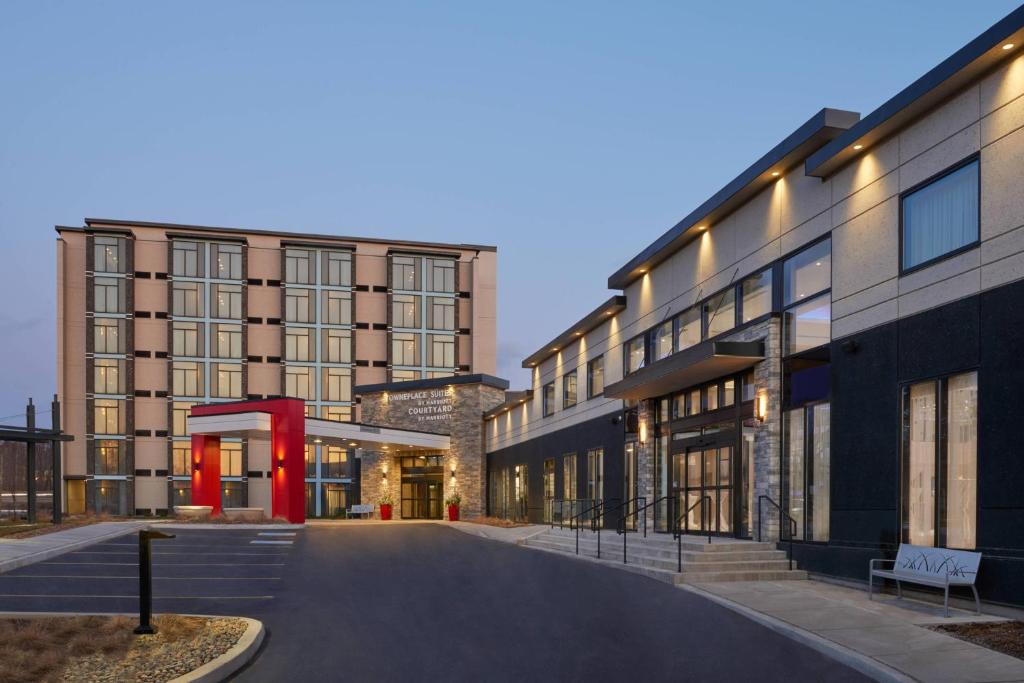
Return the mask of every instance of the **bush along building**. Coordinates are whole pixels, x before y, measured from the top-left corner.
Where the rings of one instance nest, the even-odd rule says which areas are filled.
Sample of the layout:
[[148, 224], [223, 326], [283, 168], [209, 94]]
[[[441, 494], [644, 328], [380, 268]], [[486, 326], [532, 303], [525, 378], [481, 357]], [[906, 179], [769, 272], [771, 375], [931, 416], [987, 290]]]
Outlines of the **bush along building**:
[[759, 540], [792, 539], [797, 563], [810, 572], [865, 580], [869, 558], [893, 557], [899, 542], [981, 551], [978, 586], [984, 600], [1024, 604], [1024, 454], [1019, 429], [1020, 386], [1024, 386], [1024, 195], [1021, 191], [1024, 150], [1024, 7], [1007, 16], [867, 116], [829, 108], [819, 112], [608, 277], [614, 294], [523, 361], [533, 382], [485, 414], [489, 513], [538, 522], [565, 519], [594, 501], [660, 502], [643, 510], [648, 526], [666, 532], [681, 510], [683, 531]]

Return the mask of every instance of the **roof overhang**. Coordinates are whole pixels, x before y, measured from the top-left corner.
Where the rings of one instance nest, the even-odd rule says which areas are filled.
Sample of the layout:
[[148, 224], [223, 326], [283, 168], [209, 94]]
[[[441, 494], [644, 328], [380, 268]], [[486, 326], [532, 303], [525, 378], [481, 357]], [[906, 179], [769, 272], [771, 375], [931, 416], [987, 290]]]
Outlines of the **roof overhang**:
[[525, 403], [531, 399], [533, 395], [533, 389], [513, 391], [506, 391], [505, 401], [497, 406], [489, 410], [484, 412], [483, 417], [486, 420], [509, 411], [516, 407]]
[[763, 341], [707, 341], [656, 362], [629, 375], [620, 381], [606, 386], [604, 393], [605, 397], [637, 400], [662, 396], [704, 382], [750, 368], [765, 357], [765, 346]]
[[[406, 452], [429, 451], [442, 451], [450, 449], [450, 437], [446, 435], [311, 418], [305, 418], [305, 443], [314, 443], [374, 451], [395, 451]], [[252, 411], [238, 413], [187, 417], [188, 435], [209, 434], [232, 438], [270, 439], [272, 416], [267, 412]]]
[[614, 295], [607, 300], [545, 345], [522, 361], [522, 368], [532, 368], [565, 347], [569, 344], [581, 338], [587, 333], [611, 318], [617, 313], [625, 309], [627, 300], [624, 295]]
[[859, 119], [859, 113], [843, 110], [824, 108], [692, 212], [619, 269], [608, 280], [609, 289], [622, 289], [698, 237], [703, 231], [726, 217], [791, 169], [797, 166], [814, 152], [855, 124]]
[[[837, 137], [808, 157], [805, 163], [805, 171], [807, 175], [825, 178], [833, 174], [887, 138], [933, 109], [971, 83], [1009, 59], [1019, 56], [1024, 45], [1024, 6], [1015, 10]], [[1002, 46], [1013, 43], [1014, 49], [1004, 50]], [[853, 150], [854, 145], [860, 145], [863, 149]]]

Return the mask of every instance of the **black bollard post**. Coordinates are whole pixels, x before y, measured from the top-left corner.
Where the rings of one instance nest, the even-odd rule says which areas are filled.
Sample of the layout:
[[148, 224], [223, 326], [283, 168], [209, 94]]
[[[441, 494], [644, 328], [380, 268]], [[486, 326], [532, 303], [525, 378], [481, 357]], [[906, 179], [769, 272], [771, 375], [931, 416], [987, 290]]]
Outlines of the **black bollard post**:
[[151, 539], [168, 539], [175, 538], [175, 535], [147, 529], [139, 532], [139, 566], [140, 588], [140, 625], [134, 629], [134, 634], [151, 634], [156, 633], [151, 624], [152, 608], [152, 572]]
[[[51, 442], [52, 462], [52, 524], [60, 524], [62, 520], [63, 509], [62, 492], [63, 482], [61, 448], [61, 443], [57, 438]], [[51, 430], [55, 435], [59, 435], [61, 431], [60, 401], [55, 393], [51, 407]]]
[[[30, 439], [26, 444], [26, 463], [27, 483], [26, 495], [27, 521], [31, 524], [37, 522], [37, 500], [35, 442]], [[26, 410], [26, 422], [27, 432], [35, 431], [35, 405], [30, 397]]]

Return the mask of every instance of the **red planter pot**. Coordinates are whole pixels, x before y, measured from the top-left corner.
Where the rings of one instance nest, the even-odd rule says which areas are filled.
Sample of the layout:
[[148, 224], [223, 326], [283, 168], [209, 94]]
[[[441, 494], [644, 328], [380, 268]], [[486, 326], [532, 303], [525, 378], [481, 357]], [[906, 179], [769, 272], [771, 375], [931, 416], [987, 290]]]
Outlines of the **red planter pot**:
[[380, 504], [380, 516], [381, 520], [392, 520], [392, 504]]
[[447, 508], [449, 521], [459, 521], [459, 505], [448, 505]]

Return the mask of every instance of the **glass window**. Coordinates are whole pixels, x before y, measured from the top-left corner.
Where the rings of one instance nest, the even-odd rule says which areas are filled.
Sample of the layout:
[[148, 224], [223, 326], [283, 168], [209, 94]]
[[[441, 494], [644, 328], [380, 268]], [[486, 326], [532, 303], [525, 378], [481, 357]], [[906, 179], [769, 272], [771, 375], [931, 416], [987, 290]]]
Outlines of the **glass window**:
[[306, 366], [290, 366], [285, 369], [286, 396], [296, 398], [300, 398], [306, 400], [315, 400], [315, 396], [314, 392], [315, 386], [313, 376], [313, 368]]
[[124, 244], [124, 238], [105, 236], [94, 236], [94, 272], [125, 273]]
[[95, 512], [99, 514], [120, 515], [129, 514], [128, 505], [128, 482], [124, 480], [97, 480], [95, 496]]
[[736, 393], [735, 388], [736, 384], [735, 380], [730, 379], [725, 381], [722, 386], [722, 406], [725, 407], [731, 406], [735, 404]]
[[421, 297], [413, 295], [401, 294], [394, 294], [392, 297], [392, 326], [399, 328], [419, 328], [420, 322], [418, 313], [419, 303]]
[[568, 408], [576, 405], [577, 401], [577, 371], [573, 370], [562, 377], [563, 398], [563, 408]]
[[211, 294], [211, 317], [217, 318], [238, 319], [242, 318], [242, 289], [240, 285], [212, 284], [210, 288]]
[[688, 392], [686, 404], [687, 415], [696, 415], [702, 412], [701, 389], [693, 389]]
[[99, 358], [94, 360], [94, 394], [125, 394], [125, 380], [124, 365], [125, 361], [116, 359], [103, 359]]
[[324, 362], [337, 363], [350, 363], [352, 346], [351, 341], [351, 334], [348, 330], [338, 329], [323, 329], [323, 345], [321, 351], [321, 359]]
[[397, 382], [406, 381], [414, 379], [419, 379], [421, 375], [420, 371], [403, 369], [393, 369], [391, 372], [391, 382]]
[[220, 475], [238, 477], [242, 476], [242, 444], [238, 442], [232, 442], [222, 441], [220, 445], [220, 462], [221, 468]]
[[971, 372], [944, 379], [917, 383], [906, 389], [904, 395], [903, 492], [903, 541], [918, 545], [951, 547], [969, 549], [976, 547], [977, 481], [977, 373]]
[[322, 322], [327, 324], [344, 325], [351, 325], [352, 309], [351, 295], [348, 291], [328, 290], [322, 291], [323, 305], [323, 313]]
[[784, 273], [783, 300], [785, 306], [817, 294], [831, 287], [831, 239], [825, 239], [786, 260], [783, 267]]
[[216, 323], [211, 325], [212, 356], [218, 358], [242, 359], [242, 326], [235, 324]]
[[706, 324], [706, 338], [714, 337], [734, 328], [736, 323], [736, 313], [735, 288], [729, 288], [705, 302], [703, 306]]
[[603, 448], [589, 449], [587, 455], [587, 498], [596, 501], [603, 500], [604, 465]]
[[187, 417], [189, 416], [192, 406], [197, 405], [192, 402], [183, 402], [175, 401], [172, 405], [172, 436], [188, 436], [187, 429]]
[[332, 401], [351, 401], [352, 395], [351, 374], [351, 370], [347, 368], [329, 367], [322, 368], [322, 380], [323, 384], [321, 396], [323, 400]]
[[177, 361], [172, 364], [172, 391], [174, 396], [183, 396], [196, 397], [205, 395], [205, 388], [203, 376], [204, 364], [199, 362], [185, 361]]
[[587, 389], [588, 398], [593, 398], [602, 394], [604, 386], [604, 358], [603, 355], [590, 360], [587, 364], [587, 380], [588, 384]]
[[113, 318], [94, 318], [93, 324], [94, 342], [94, 352], [99, 353], [125, 353], [125, 348], [123, 331], [124, 325], [123, 319]]
[[392, 365], [420, 365], [420, 360], [418, 346], [420, 335], [412, 333], [392, 333]]
[[336, 251], [323, 251], [322, 256], [322, 283], [329, 286], [352, 286], [352, 256], [350, 252]]
[[830, 309], [830, 295], [826, 294], [817, 298], [803, 303], [786, 310], [783, 320], [784, 326], [785, 350], [786, 354], [793, 354], [829, 343], [831, 314]]
[[175, 281], [172, 285], [172, 316], [200, 317], [204, 315], [204, 287], [201, 283], [181, 281]]
[[755, 373], [751, 371], [743, 376], [742, 389], [742, 399], [744, 402], [753, 400], [756, 394]]
[[653, 331], [652, 344], [652, 348], [654, 355], [654, 360], [660, 360], [667, 357], [673, 353], [673, 321], [669, 320], [657, 326]]
[[101, 313], [126, 313], [126, 307], [124, 278], [94, 277], [94, 311]]
[[640, 335], [626, 342], [623, 347], [624, 353], [624, 362], [625, 374], [630, 374], [644, 367], [645, 357], [645, 335]]
[[314, 352], [313, 347], [315, 330], [311, 328], [288, 326], [285, 330], [285, 360], [290, 361], [295, 361], [308, 362], [314, 360]]
[[292, 284], [315, 284], [315, 267], [314, 252], [307, 249], [286, 248], [285, 253], [285, 282]]
[[575, 500], [577, 496], [577, 483], [576, 454], [567, 454], [563, 456], [563, 492], [562, 497], [566, 500]]
[[427, 326], [430, 329], [443, 330], [455, 330], [455, 299], [448, 297], [428, 297], [427, 302]]
[[96, 398], [94, 402], [94, 434], [124, 435], [125, 427], [125, 401], [121, 399], [102, 399]]
[[786, 501], [787, 511], [796, 524], [795, 538], [821, 542], [829, 539], [830, 521], [830, 403], [822, 403], [790, 410], [786, 414]]
[[172, 476], [190, 476], [192, 472], [191, 444], [187, 442], [174, 442], [172, 449], [172, 467], [171, 472]]
[[314, 290], [309, 289], [288, 287], [285, 291], [285, 322], [315, 323], [315, 299]]
[[321, 448], [321, 459], [322, 457], [321, 469], [323, 478], [342, 478], [350, 476], [348, 460], [348, 453], [345, 449], [335, 446], [327, 446]]
[[323, 406], [321, 409], [321, 418], [327, 420], [343, 422], [347, 422], [351, 421], [351, 407], [347, 406]]
[[448, 259], [425, 258], [427, 278], [427, 290], [434, 292], [455, 292], [455, 270], [456, 266], [455, 261]]
[[210, 245], [211, 253], [212, 270], [210, 278], [238, 280], [242, 279], [242, 246], [237, 244], [221, 244], [215, 243]]
[[542, 397], [542, 413], [545, 417], [553, 414], [555, 401], [555, 386], [553, 381], [544, 385]]
[[95, 467], [95, 474], [104, 475], [120, 475], [127, 474], [124, 446], [124, 442], [120, 440], [97, 440], [94, 447], [95, 457], [94, 461]]
[[451, 368], [455, 367], [455, 337], [451, 335], [445, 335], [427, 334], [428, 352], [427, 364], [432, 367], [436, 367]]
[[172, 482], [172, 499], [171, 506], [180, 505], [191, 505], [191, 480], [177, 480]]
[[923, 187], [903, 196], [901, 200], [902, 222], [902, 267], [907, 270], [979, 241], [979, 198], [980, 192], [979, 161], [975, 160], [946, 174]]
[[172, 263], [172, 275], [188, 277], [205, 277], [205, 272], [203, 259], [204, 245], [194, 242], [186, 242], [174, 240], [173, 244]]
[[[802, 539], [805, 519], [804, 515], [805, 509], [804, 467], [805, 437], [804, 427], [805, 423], [805, 415], [803, 407], [787, 412], [787, 446], [787, 474], [788, 490], [787, 511], [789, 515], [796, 524], [796, 533], [794, 538]], [[788, 530], [782, 528], [783, 538], [787, 538]]]
[[242, 398], [242, 365], [235, 363], [213, 363], [211, 369], [211, 395], [220, 398]]
[[203, 331], [203, 323], [191, 322], [174, 322], [172, 326], [172, 354], [176, 356], [199, 357], [204, 356]]
[[708, 411], [717, 410], [719, 407], [719, 385], [716, 384], [706, 387], [706, 402], [705, 404]]
[[675, 319], [676, 331], [676, 350], [680, 351], [699, 343], [701, 340], [701, 309], [698, 307], [693, 307], [679, 314]]
[[391, 285], [394, 290], [418, 291], [422, 288], [417, 267], [419, 259], [414, 257], [404, 256], [392, 256], [392, 281]]
[[746, 323], [770, 312], [772, 308], [772, 271], [768, 269], [743, 281], [741, 286], [742, 296], [742, 322]]

